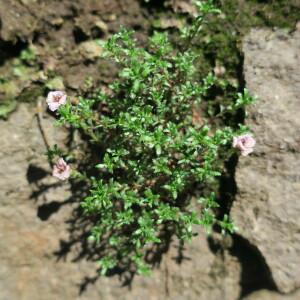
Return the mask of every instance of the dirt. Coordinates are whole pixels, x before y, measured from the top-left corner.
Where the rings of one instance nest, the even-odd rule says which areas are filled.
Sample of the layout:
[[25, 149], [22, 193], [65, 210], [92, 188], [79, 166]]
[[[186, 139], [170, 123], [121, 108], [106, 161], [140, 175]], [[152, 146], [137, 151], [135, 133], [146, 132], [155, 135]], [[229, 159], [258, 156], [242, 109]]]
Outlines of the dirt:
[[38, 97], [43, 97], [48, 89], [67, 89], [69, 94], [87, 93], [93, 88], [111, 81], [115, 73], [111, 66], [106, 64], [99, 58], [101, 54], [101, 47], [96, 43], [100, 39], [106, 39], [112, 34], [118, 31], [121, 25], [136, 30], [136, 36], [141, 41], [146, 38], [150, 24], [149, 14], [145, 8], [141, 6], [140, 2], [133, 0], [112, 1], [102, 0], [60, 1], [0, 0], [0, 21], [1, 19], [0, 45], [0, 117], [7, 115], [7, 111], [12, 110], [15, 106], [5, 107], [4, 104], [15, 102], [16, 97], [19, 101], [35, 102]]
[[[50, 0], [0, 0], [0, 118], [5, 117], [16, 108], [18, 102], [35, 102], [38, 97], [44, 97], [48, 89], [67, 89], [69, 94], [87, 94], [96, 87], [106, 84], [112, 80], [116, 72], [113, 66], [100, 59], [101, 51], [98, 41], [107, 39], [110, 35], [118, 31], [121, 26], [134, 29], [138, 40], [142, 43], [153, 30], [171, 30], [182, 27], [188, 18], [196, 13], [191, 0], [167, 0], [163, 1], [153, 0], [80, 0], [76, 1], [66, 0], [62, 1]], [[299, 16], [297, 12], [300, 5], [300, 0], [283, 1], [243, 1], [232, 0], [226, 1], [220, 0], [216, 3], [222, 8], [223, 14], [218, 18], [211, 20], [210, 26], [206, 28], [198, 44], [200, 58], [199, 67], [201, 76], [216, 67], [221, 68], [225, 67], [225, 72], [233, 84], [239, 83], [239, 70], [242, 60], [239, 44], [242, 36], [253, 26], [282, 26], [293, 28]]]

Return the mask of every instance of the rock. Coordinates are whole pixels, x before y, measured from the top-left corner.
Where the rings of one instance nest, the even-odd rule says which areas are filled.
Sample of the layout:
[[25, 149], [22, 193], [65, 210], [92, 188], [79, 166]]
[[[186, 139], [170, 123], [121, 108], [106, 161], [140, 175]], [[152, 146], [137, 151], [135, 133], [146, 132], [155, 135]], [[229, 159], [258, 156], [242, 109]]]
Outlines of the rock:
[[[239, 261], [225, 250], [224, 255], [216, 255], [211, 250], [205, 233], [201, 231], [191, 244], [187, 244], [183, 251], [176, 240], [172, 242], [167, 254], [163, 255], [161, 263], [156, 266], [151, 277], [135, 276], [129, 289], [122, 286], [126, 278], [117, 276], [99, 277], [96, 272], [96, 264], [85, 247], [86, 236], [82, 234], [85, 225], [77, 215], [76, 210], [80, 199], [74, 193], [72, 198], [69, 183], [62, 183], [51, 176], [51, 170], [44, 154], [46, 149], [34, 115], [35, 107], [28, 104], [21, 103], [7, 121], [0, 121], [1, 146], [0, 151], [0, 261], [0, 300], [47, 300], [62, 299], [66, 300], [111, 299], [130, 300], [134, 299], [157, 300], [171, 299], [204, 300], [238, 300], [240, 292], [239, 280], [241, 270]], [[50, 144], [64, 144], [68, 132], [59, 127], [54, 126], [54, 118], [45, 113], [42, 122]]]
[[267, 290], [263, 290], [261, 291], [255, 292], [247, 297], [242, 299], [245, 300], [296, 300], [300, 299], [300, 291], [295, 291], [297, 292], [287, 295], [283, 295], [273, 292]]
[[[31, 105], [20, 104], [18, 110], [11, 117], [8, 122], [0, 121], [1, 135], [1, 142], [0, 159], [1, 163], [0, 176], [0, 194], [1, 204], [10, 204], [10, 199], [16, 199], [19, 204], [23, 203], [24, 199], [28, 202], [33, 188], [29, 185], [27, 172], [29, 166], [33, 161], [37, 161], [39, 168], [44, 169], [46, 175], [50, 170], [44, 155], [46, 149], [34, 115], [35, 107]], [[48, 118], [43, 120], [44, 126], [47, 130], [49, 142], [53, 145], [58, 142], [62, 143], [66, 136], [66, 131], [55, 128], [53, 118]]]
[[176, 1], [172, 1], [171, 4], [175, 12], [186, 13], [187, 13], [193, 16], [196, 16], [198, 12], [196, 7], [193, 2], [194, 1], [188, 0], [174, 0]]
[[174, 18], [162, 18], [158, 20], [155, 20], [153, 23], [153, 25], [154, 27], [163, 29], [176, 28], [180, 29], [182, 28], [184, 24], [182, 20]]
[[20, 2], [26, 6], [37, 2], [37, 0], [20, 0]]
[[14, 0], [8, 1], [4, 0], [0, 0], [0, 8], [1, 6], [0, 15], [1, 25], [0, 30], [1, 30], [0, 34], [0, 38], [6, 41], [17, 41], [17, 38], [24, 37], [30, 37], [34, 31], [37, 27], [38, 20], [35, 19], [33, 15], [29, 14], [27, 8], [18, 1]]
[[9, 114], [15, 110], [17, 106], [17, 102], [12, 100], [7, 100], [9, 101], [0, 101], [0, 120], [1, 118], [5, 119], [7, 118]]
[[257, 29], [252, 31], [244, 40], [243, 49], [245, 56], [245, 78], [249, 91], [258, 97], [256, 105], [250, 109], [246, 122], [253, 130], [257, 143], [255, 153], [249, 157], [240, 157], [236, 173], [236, 181], [238, 189], [238, 194], [231, 210], [231, 215], [239, 229], [239, 233], [260, 251], [270, 269], [272, 277], [280, 292], [289, 293], [300, 287], [300, 201], [300, 120], [299, 116], [300, 106], [300, 32], [297, 31], [290, 35], [282, 30], [274, 32], [269, 30]]
[[63, 80], [63, 78], [59, 76], [57, 76], [51, 79], [47, 82], [46, 83], [46, 87], [51, 90], [64, 90], [65, 88]]
[[108, 31], [108, 27], [106, 23], [101, 20], [98, 16], [92, 15], [82, 15], [75, 19], [76, 28], [77, 26], [78, 30], [80, 30], [82, 34], [83, 34], [87, 37], [91, 37], [98, 38], [104, 36]]
[[79, 52], [85, 59], [93, 61], [94, 60], [100, 57], [103, 52], [103, 48], [99, 45], [99, 41], [92, 40], [90, 41], [82, 42], [79, 47]]
[[106, 23], [101, 20], [99, 20], [95, 22], [95, 26], [105, 34], [108, 32], [108, 27]]

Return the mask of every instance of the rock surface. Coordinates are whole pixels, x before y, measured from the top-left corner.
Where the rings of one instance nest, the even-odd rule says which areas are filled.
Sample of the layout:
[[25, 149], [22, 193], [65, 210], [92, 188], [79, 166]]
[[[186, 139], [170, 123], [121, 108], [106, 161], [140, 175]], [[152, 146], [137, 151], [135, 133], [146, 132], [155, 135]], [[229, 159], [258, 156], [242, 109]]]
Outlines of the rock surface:
[[300, 291], [297, 291], [294, 293], [286, 295], [281, 295], [277, 293], [266, 290], [260, 290], [262, 291], [255, 292], [249, 296], [243, 299], [244, 300], [299, 300], [300, 298]]
[[289, 293], [300, 287], [300, 181], [300, 67], [300, 31], [296, 31], [290, 35], [283, 31], [274, 31], [259, 29], [251, 32], [244, 42], [243, 48], [245, 55], [245, 77], [247, 86], [251, 93], [257, 95], [258, 101], [249, 113], [246, 122], [252, 129], [257, 140], [257, 146], [254, 154], [246, 158], [240, 157], [236, 174], [236, 180], [238, 191], [237, 198], [231, 210], [231, 214], [243, 237], [259, 250], [270, 270], [273, 280], [280, 292]]
[[[239, 280], [240, 276], [240, 266], [238, 259], [225, 252], [224, 256], [214, 254], [210, 249], [205, 233], [200, 232], [191, 245], [186, 245], [180, 265], [180, 249], [176, 241], [172, 243], [168, 252], [154, 271], [152, 277], [146, 278], [135, 276], [130, 288], [121, 286], [125, 278], [120, 281], [118, 276], [99, 278], [94, 281], [97, 265], [88, 259], [88, 255], [84, 250], [85, 238], [75, 240], [76, 230], [71, 238], [69, 230], [70, 226], [69, 220], [74, 220], [73, 215], [78, 205], [71, 200], [70, 186], [66, 183], [62, 184], [52, 177], [44, 154], [46, 149], [34, 115], [35, 107], [21, 103], [17, 111], [11, 115], [8, 121], [0, 121], [1, 146], [0, 151], [0, 258], [0, 300], [51, 300], [62, 299], [66, 300], [83, 299], [133, 299], [158, 300], [162, 299], [220, 300], [237, 300], [240, 292]], [[50, 144], [65, 142], [66, 132], [54, 126], [54, 119], [45, 114], [42, 120]]]

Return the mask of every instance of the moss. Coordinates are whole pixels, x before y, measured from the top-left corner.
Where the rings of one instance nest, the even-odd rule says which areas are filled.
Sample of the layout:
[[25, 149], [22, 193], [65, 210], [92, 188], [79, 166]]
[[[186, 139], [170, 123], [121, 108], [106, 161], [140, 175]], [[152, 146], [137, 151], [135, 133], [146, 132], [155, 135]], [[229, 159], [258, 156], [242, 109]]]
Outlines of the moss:
[[61, 76], [57, 76], [47, 81], [45, 86], [50, 90], [64, 90], [65, 88], [64, 84], [63, 79]]
[[[207, 23], [195, 43], [199, 55], [198, 68], [200, 78], [212, 70], [217, 65], [225, 68], [225, 74], [221, 76], [218, 86], [212, 91], [207, 100], [207, 104], [212, 115], [221, 111], [223, 105], [232, 99], [237, 92], [242, 92], [245, 86], [243, 75], [243, 54], [241, 50], [242, 38], [254, 27], [283, 27], [289, 30], [295, 28], [296, 23], [300, 18], [300, 4], [296, 5], [297, 0], [268, 0], [216, 0], [216, 4], [222, 11], [221, 15], [212, 17]], [[233, 121], [225, 117], [223, 122], [229, 122]]]
[[[233, 94], [236, 89], [243, 90], [243, 81], [241, 72], [243, 60], [241, 50], [241, 41], [243, 36], [253, 27], [261, 26], [294, 28], [297, 21], [300, 20], [300, 7], [299, 0], [215, 0], [216, 4], [220, 7], [223, 13], [218, 17], [213, 17], [204, 29], [203, 33], [195, 44], [198, 50], [199, 56], [199, 60], [198, 69], [202, 76], [210, 71], [217, 64], [224, 66], [226, 70], [224, 79], [231, 83], [227, 85], [226, 92], [216, 96], [225, 98]], [[29, 101], [29, 99], [35, 100], [35, 94], [30, 97], [28, 87], [34, 82], [40, 82], [41, 86], [45, 84], [47, 88], [62, 88], [63, 84], [61, 78], [41, 78], [39, 74], [40, 68], [38, 51], [33, 45], [27, 46], [22, 44], [22, 51], [11, 56], [7, 55], [2, 57], [2, 66], [0, 66], [0, 73], [4, 74], [0, 79], [0, 85], [1, 103], [7, 103], [10, 101]], [[154, 29], [168, 29], [172, 32], [176, 31], [175, 27], [179, 27], [186, 22], [184, 19], [185, 15], [175, 16], [170, 10], [166, 11], [167, 4], [171, 5], [171, 1], [154, 0], [145, 5], [149, 12], [153, 12], [152, 20]], [[115, 71], [104, 63], [101, 66], [101, 73], [103, 78], [111, 78]], [[34, 92], [38, 84], [34, 84]], [[236, 88], [236, 82], [240, 83]], [[141, 0], [144, 5], [145, 0]]]
[[197, 45], [203, 58], [209, 62], [212, 67], [216, 61], [221, 61], [225, 66], [230, 76], [235, 76], [241, 57], [240, 48], [242, 37], [253, 27], [286, 27], [290, 29], [294, 28], [296, 23], [300, 18], [300, 8], [299, 1], [287, 0], [238, 0], [220, 0], [215, 1], [222, 11], [222, 15], [211, 19], [204, 31]]
[[31, 46], [21, 51], [20, 55], [20, 59], [25, 63], [32, 66], [36, 63], [37, 56], [36, 49], [34, 46]]
[[11, 112], [13, 112], [17, 106], [17, 102], [31, 102], [36, 100], [38, 96], [41, 96], [45, 88], [40, 84], [33, 84], [33, 82], [39, 82], [42, 80], [39, 65], [37, 65], [35, 48], [32, 46], [21, 51], [18, 57], [13, 57], [6, 60], [4, 64], [0, 66], [0, 73], [3, 74], [0, 79], [0, 118], [7, 118]]
[[[300, 20], [300, 5], [299, 0], [216, 0], [217, 4], [221, 10], [223, 14], [211, 18], [204, 28], [198, 39], [195, 43], [199, 56], [198, 64], [199, 78], [211, 71], [217, 65], [224, 66], [226, 71], [224, 75], [218, 80], [218, 84], [211, 90], [200, 108], [203, 113], [208, 112], [208, 117], [212, 116], [211, 120], [212, 124], [215, 120], [214, 116], [222, 112], [222, 108], [232, 101], [236, 96], [236, 92], [242, 92], [245, 87], [245, 83], [243, 75], [243, 66], [242, 39], [249, 32], [251, 28], [257, 27], [284, 28], [291, 30], [295, 29], [296, 22]], [[230, 186], [230, 182], [233, 177], [231, 173], [234, 170], [235, 158], [232, 158], [225, 167], [228, 173], [221, 178], [219, 183], [219, 190], [223, 204], [220, 210], [220, 216], [228, 212], [232, 201], [231, 197], [234, 192]], [[245, 113], [243, 110], [234, 115], [225, 114], [221, 121], [225, 124], [233, 127], [244, 121]], [[224, 184], [226, 185], [225, 191]]]
[[19, 92], [19, 89], [17, 85], [14, 81], [8, 81], [4, 79], [3, 78], [0, 82], [0, 96], [1, 94], [0, 103], [0, 118], [2, 119], [6, 119], [10, 113], [14, 111], [16, 107], [16, 102], [14, 99], [15, 95]]
[[43, 85], [37, 84], [33, 84], [33, 83], [27, 87], [24, 88], [21, 93], [18, 97], [18, 102], [26, 102], [30, 103], [31, 102], [35, 102], [39, 97], [43, 97], [43, 96], [45, 92], [45, 88]]
[[[234, 5], [242, 12], [238, 16], [238, 22], [244, 25], [243, 27], [250, 26], [258, 26], [281, 27], [287, 27], [292, 28], [299, 19], [300, 17], [300, 5], [298, 0], [246, 0], [240, 1], [232, 0], [226, 1], [222, 1], [224, 7], [227, 6], [227, 2], [230, 3], [231, 1], [233, 6]], [[248, 22], [246, 22], [245, 17], [247, 17]], [[234, 16], [232, 16], [235, 20]]]
[[9, 81], [3, 80], [0, 84], [0, 93], [1, 95], [5, 95], [5, 98], [2, 100], [5, 100], [9, 98], [13, 98], [16, 94], [18, 94], [20, 90], [17, 84], [13, 81]]
[[12, 99], [7, 99], [9, 100], [2, 102], [1, 100], [0, 105], [0, 119], [6, 119], [9, 115], [11, 113], [15, 110], [17, 106], [17, 102]]

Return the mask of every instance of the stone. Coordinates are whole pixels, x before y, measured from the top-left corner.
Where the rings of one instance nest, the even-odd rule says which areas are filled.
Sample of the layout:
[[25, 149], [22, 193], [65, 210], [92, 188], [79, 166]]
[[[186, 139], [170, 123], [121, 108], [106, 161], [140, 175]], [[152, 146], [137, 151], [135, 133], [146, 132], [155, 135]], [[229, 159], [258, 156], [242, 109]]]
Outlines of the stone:
[[[76, 213], [80, 197], [76, 197], [80, 190], [73, 194], [68, 183], [57, 180], [51, 176], [51, 169], [44, 154], [46, 150], [35, 116], [35, 107], [29, 104], [21, 103], [16, 111], [12, 113], [7, 121], [0, 121], [0, 135], [1, 139], [0, 162], [0, 300], [52, 300], [56, 299], [73, 300], [103, 299], [108, 300], [115, 299], [130, 300], [134, 299], [157, 300], [171, 299], [204, 300], [238, 300], [240, 292], [239, 282], [241, 270], [239, 260], [225, 251], [223, 255], [215, 254], [211, 249], [205, 233], [195, 228], [199, 235], [182, 249], [177, 240], [173, 240], [162, 257], [161, 263], [157, 262], [150, 277], [135, 276], [130, 286], [123, 286], [126, 276], [99, 277], [96, 263], [85, 247], [86, 236], [85, 225]], [[47, 113], [44, 105], [42, 123], [50, 145], [57, 143], [60, 147], [65, 143], [68, 135], [67, 131], [54, 125], [55, 119]]]
[[98, 58], [102, 55], [103, 51], [103, 48], [99, 45], [99, 41], [93, 40], [89, 41], [86, 41], [81, 43], [79, 47], [79, 52], [86, 60], [90, 60], [92, 61]]
[[33, 15], [29, 14], [27, 8], [18, 1], [14, 0], [8, 1], [4, 0], [0, 0], [0, 8], [1, 6], [0, 15], [1, 24], [0, 29], [0, 39], [6, 41], [12, 41], [16, 42], [18, 38], [23, 37], [30, 37], [38, 25], [38, 21]]
[[300, 298], [300, 291], [295, 291], [297, 292], [287, 295], [283, 295], [273, 292], [266, 290], [260, 290], [262, 291], [255, 292], [245, 298], [242, 299], [245, 300], [299, 300]]
[[50, 90], [65, 90], [64, 81], [63, 83], [63, 78], [61, 76], [57, 76], [51, 79], [47, 82], [46, 83], [46, 87]]
[[99, 20], [95, 22], [95, 26], [101, 30], [102, 32], [106, 34], [108, 31], [108, 27], [106, 23], [101, 20]]
[[159, 28], [163, 29], [176, 28], [180, 29], [182, 28], [184, 24], [182, 20], [173, 18], [161, 18], [153, 23], [153, 26]]
[[257, 103], [249, 110], [246, 122], [252, 129], [257, 142], [254, 153], [247, 157], [240, 157], [236, 173], [236, 180], [238, 191], [235, 201], [231, 210], [231, 216], [239, 229], [239, 233], [259, 250], [271, 271], [271, 275], [279, 291], [283, 293], [289, 293], [300, 287], [300, 201], [300, 119], [299, 115], [300, 107], [300, 31], [290, 34], [283, 30], [273, 31], [265, 29], [253, 29], [245, 39], [243, 45], [245, 59], [244, 66], [246, 85], [250, 92], [258, 97]]
[[175, 12], [185, 13], [189, 14], [193, 16], [196, 16], [198, 12], [196, 7], [193, 2], [194, 1], [188, 0], [174, 0], [176, 1], [172, 1], [171, 4]]
[[37, 2], [37, 0], [20, 0], [21, 3], [25, 5], [25, 6], [30, 5]]

